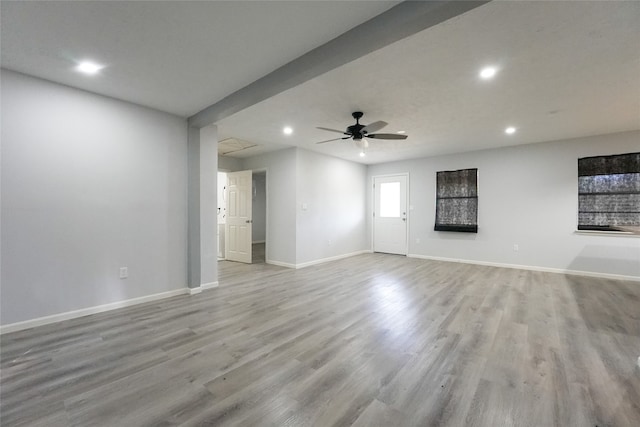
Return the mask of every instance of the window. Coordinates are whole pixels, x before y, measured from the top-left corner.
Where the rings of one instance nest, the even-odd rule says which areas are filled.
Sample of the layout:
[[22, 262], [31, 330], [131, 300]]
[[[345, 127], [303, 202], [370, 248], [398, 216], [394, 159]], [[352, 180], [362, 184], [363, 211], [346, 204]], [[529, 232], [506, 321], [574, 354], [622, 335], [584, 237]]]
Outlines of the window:
[[383, 217], [400, 218], [400, 182], [380, 183], [380, 211], [379, 216]]
[[590, 157], [578, 159], [578, 230], [620, 231], [619, 226], [640, 226], [640, 152], [619, 155]]
[[437, 172], [436, 187], [436, 221], [434, 230], [439, 231], [453, 231], [477, 233], [477, 217], [478, 207], [477, 184], [477, 169], [464, 169], [466, 170], [448, 171]]

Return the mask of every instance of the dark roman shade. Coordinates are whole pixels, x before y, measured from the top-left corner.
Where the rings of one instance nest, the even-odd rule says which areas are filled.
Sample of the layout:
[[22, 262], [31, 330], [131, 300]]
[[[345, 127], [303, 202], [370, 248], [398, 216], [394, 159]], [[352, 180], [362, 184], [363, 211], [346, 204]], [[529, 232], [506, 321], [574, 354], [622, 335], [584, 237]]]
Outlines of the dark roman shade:
[[621, 155], [589, 157], [578, 159], [578, 230], [591, 230], [618, 231], [618, 226], [640, 226], [640, 153], [619, 154]]
[[436, 220], [434, 230], [439, 231], [452, 231], [477, 233], [478, 194], [477, 191], [477, 169], [464, 169], [466, 170], [446, 171], [437, 172], [436, 181]]

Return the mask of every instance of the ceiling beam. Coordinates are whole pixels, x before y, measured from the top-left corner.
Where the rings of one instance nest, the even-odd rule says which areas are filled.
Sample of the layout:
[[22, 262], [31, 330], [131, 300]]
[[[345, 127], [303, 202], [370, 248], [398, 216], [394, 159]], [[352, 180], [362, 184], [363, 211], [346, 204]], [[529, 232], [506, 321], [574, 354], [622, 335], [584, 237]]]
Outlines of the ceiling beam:
[[383, 47], [469, 11], [490, 1], [466, 1], [448, 0], [446, 1], [404, 1], [381, 14], [357, 26], [328, 42], [312, 50], [195, 114], [188, 119], [190, 127], [204, 127], [307, 81]]

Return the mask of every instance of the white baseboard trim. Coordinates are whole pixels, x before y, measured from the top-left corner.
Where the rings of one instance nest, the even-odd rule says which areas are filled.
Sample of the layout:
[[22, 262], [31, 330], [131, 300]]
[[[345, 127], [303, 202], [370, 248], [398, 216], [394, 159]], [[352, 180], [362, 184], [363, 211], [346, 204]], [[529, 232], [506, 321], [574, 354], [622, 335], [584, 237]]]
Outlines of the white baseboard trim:
[[200, 293], [204, 290], [210, 289], [218, 287], [219, 283], [220, 282], [217, 281], [213, 282], [202, 284], [198, 287], [190, 288], [188, 288], [188, 292], [191, 296], [192, 295]]
[[179, 295], [190, 294], [191, 292], [190, 288], [182, 288], [174, 290], [145, 296], [111, 303], [72, 311], [37, 318], [0, 326], [0, 335], [32, 328], [62, 321], [86, 316], [103, 312], [131, 306], [163, 299]]
[[367, 250], [361, 250], [350, 253], [338, 255], [326, 258], [310, 261], [302, 263], [296, 264], [295, 268], [299, 269], [314, 265], [325, 263], [355, 256], [370, 252]]
[[278, 266], [282, 267], [295, 269], [296, 267], [296, 265], [294, 264], [286, 263], [278, 261], [266, 259], [265, 262], [267, 264]]
[[640, 277], [636, 276], [621, 275], [615, 274], [583, 271], [555, 268], [535, 266], [491, 262], [440, 257], [415, 254], [408, 254], [406, 257], [439, 261], [451, 262], [489, 266], [516, 269], [537, 271], [580, 276], [602, 278], [618, 280], [635, 281], [640, 281]]
[[324, 264], [325, 262], [336, 261], [340, 259], [347, 258], [358, 255], [371, 253], [370, 249], [365, 249], [365, 250], [353, 252], [346, 254], [338, 255], [327, 258], [317, 259], [312, 261], [304, 262], [297, 264], [292, 264], [285, 262], [276, 261], [269, 259], [264, 262], [272, 265], [276, 265], [279, 267], [293, 268], [294, 269], [303, 268], [311, 266], [311, 265]]
[[311, 261], [297, 264], [286, 263], [278, 261], [269, 260], [264, 261], [268, 264], [289, 268], [296, 269], [304, 268], [310, 266], [324, 263], [338, 260], [366, 253], [371, 253], [371, 250], [363, 250], [354, 252], [330, 257]]
[[201, 285], [201, 288], [205, 289], [209, 289], [218, 287], [219, 286], [219, 282], [217, 281], [213, 282], [212, 282], [204, 284]]

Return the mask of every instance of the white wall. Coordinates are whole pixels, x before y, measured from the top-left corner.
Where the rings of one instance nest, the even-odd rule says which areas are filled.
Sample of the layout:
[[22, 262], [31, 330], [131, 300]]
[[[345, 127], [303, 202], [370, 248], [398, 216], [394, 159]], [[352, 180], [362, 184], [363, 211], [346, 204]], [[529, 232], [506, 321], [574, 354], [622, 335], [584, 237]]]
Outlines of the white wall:
[[296, 257], [296, 148], [290, 148], [244, 159], [241, 167], [245, 170], [266, 170], [267, 192], [268, 196], [267, 207], [268, 226], [266, 232], [266, 249], [267, 261], [288, 265], [295, 265]]
[[[187, 126], [185, 120], [168, 114], [3, 70], [1, 103], [2, 109], [1, 228], [2, 296], [0, 321], [3, 325], [20, 321], [183, 288], [186, 284], [187, 174]], [[129, 278], [123, 281], [118, 278], [120, 266], [128, 266]]]
[[266, 173], [253, 173], [253, 186], [252, 215], [252, 242], [264, 242], [266, 237]]
[[366, 207], [367, 166], [301, 149], [297, 149], [297, 231], [296, 235], [297, 247], [297, 263], [299, 264], [351, 253], [367, 249]]
[[[414, 206], [409, 219], [410, 231], [409, 254], [486, 262], [640, 277], [640, 238], [634, 237], [577, 234], [577, 159], [581, 157], [632, 152], [639, 150], [640, 131], [622, 133], [450, 155], [370, 166], [368, 171], [369, 181], [376, 175], [406, 172], [410, 174], [410, 204]], [[474, 234], [433, 231], [435, 216], [435, 177], [437, 171], [470, 168], [479, 168], [479, 232]], [[371, 192], [368, 184], [368, 209], [371, 210]], [[519, 251], [514, 253], [513, 244], [519, 244]]]

